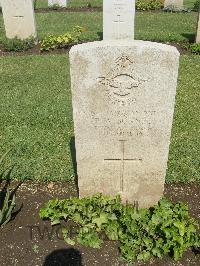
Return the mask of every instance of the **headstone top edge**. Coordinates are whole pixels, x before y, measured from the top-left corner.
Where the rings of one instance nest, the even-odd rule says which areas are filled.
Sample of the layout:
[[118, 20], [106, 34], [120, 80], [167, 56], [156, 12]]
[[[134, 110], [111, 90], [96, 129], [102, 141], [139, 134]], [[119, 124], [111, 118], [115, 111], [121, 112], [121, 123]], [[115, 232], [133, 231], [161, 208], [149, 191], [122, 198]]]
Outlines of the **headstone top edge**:
[[112, 47], [137, 47], [142, 49], [143, 48], [157, 49], [164, 52], [171, 52], [179, 56], [180, 54], [177, 48], [173, 46], [165, 44], [154, 42], [139, 40], [121, 40], [123, 41], [117, 40], [112, 40], [106, 41], [102, 40], [104, 41], [99, 41], [89, 42], [81, 44], [75, 45], [71, 48], [69, 54], [73, 54], [74, 52], [88, 50], [89, 48]]

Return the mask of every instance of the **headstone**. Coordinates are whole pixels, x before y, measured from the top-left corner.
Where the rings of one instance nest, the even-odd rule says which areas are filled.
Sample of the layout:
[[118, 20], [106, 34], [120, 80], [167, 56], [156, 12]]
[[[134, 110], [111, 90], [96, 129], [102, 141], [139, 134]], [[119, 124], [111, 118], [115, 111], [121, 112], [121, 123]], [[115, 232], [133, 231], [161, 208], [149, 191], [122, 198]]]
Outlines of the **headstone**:
[[165, 0], [164, 3], [164, 8], [165, 8], [169, 7], [174, 9], [177, 10], [182, 10], [184, 8], [183, 1], [184, 0]]
[[200, 43], [200, 13], [199, 11], [199, 16], [197, 29], [196, 42], [196, 43]]
[[14, 38], [16, 37], [20, 39], [25, 39], [31, 37], [36, 37], [35, 17], [34, 14], [33, 1], [31, 0], [1, 0], [2, 4], [2, 9], [6, 35], [9, 38]]
[[[123, 202], [138, 203], [140, 207], [148, 207], [154, 205], [163, 195], [168, 156], [177, 82], [179, 59], [179, 53], [175, 47], [153, 42], [134, 41], [130, 35], [130, 40], [110, 40], [83, 44], [75, 46], [70, 50], [71, 79], [76, 150], [79, 192], [80, 197], [89, 196], [95, 193], [100, 192], [106, 195], [113, 195], [120, 194]], [[119, 27], [119, 36], [124, 33], [124, 29]]]
[[134, 24], [135, 4], [135, 0], [104, 0], [103, 5], [103, 39], [106, 40], [131, 39], [134, 39]]
[[60, 7], [67, 7], [68, 0], [48, 0], [48, 6], [50, 7], [56, 5]]

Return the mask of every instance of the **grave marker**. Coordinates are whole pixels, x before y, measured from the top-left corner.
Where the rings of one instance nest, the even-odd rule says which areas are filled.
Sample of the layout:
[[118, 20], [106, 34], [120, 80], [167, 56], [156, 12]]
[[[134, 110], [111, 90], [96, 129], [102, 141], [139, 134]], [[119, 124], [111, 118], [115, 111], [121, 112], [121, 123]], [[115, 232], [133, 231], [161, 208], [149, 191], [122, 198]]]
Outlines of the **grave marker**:
[[171, 8], [173, 7], [174, 9], [181, 10], [184, 8], [183, 1], [184, 0], [165, 0], [164, 3], [164, 8], [171, 7]]
[[168, 156], [178, 74], [179, 54], [176, 48], [168, 45], [151, 42], [128, 40], [111, 40], [107, 41], [93, 42], [74, 46], [70, 51], [71, 79], [74, 123], [79, 191], [80, 197], [88, 196], [98, 192], [108, 195], [120, 194], [123, 201], [133, 203], [137, 201], [140, 207], [148, 207], [154, 205], [163, 195]]
[[31, 0], [1, 0], [4, 23], [5, 27], [6, 35], [9, 38], [14, 38], [16, 37], [20, 39], [25, 39], [31, 37], [36, 37], [35, 17], [34, 14], [33, 1]]
[[103, 3], [103, 39], [106, 40], [131, 39], [134, 39], [134, 27], [135, 5], [135, 0], [104, 0]]
[[48, 6], [50, 7], [54, 5], [56, 5], [60, 7], [67, 7], [68, 0], [48, 0]]

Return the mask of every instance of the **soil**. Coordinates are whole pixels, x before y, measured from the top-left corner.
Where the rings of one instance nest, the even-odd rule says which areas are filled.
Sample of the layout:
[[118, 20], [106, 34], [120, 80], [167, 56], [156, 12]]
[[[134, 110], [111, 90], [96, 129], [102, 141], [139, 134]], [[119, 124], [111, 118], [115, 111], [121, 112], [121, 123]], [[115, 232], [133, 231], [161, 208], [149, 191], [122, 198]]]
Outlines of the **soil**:
[[[60, 54], [64, 54], [69, 53], [69, 51], [72, 46], [69, 46], [65, 48], [59, 49], [57, 49], [51, 50], [47, 52], [41, 52], [40, 49], [40, 45], [38, 44], [32, 48], [26, 51], [14, 52], [9, 52], [5, 51], [1, 45], [0, 46], [0, 57], [3, 56], [19, 56], [36, 55], [43, 55]], [[171, 42], [172, 43], [168, 42], [165, 44], [171, 45], [176, 47], [180, 53], [181, 54], [191, 54], [191, 51], [183, 47], [183, 45], [179, 43]]]
[[5, 51], [0, 45], [0, 57], [13, 56], [19, 56], [36, 55], [43, 55], [60, 54], [64, 54], [68, 53], [70, 49], [73, 46], [69, 46], [66, 48], [51, 50], [47, 52], [41, 52], [40, 49], [40, 45], [38, 44], [33, 47], [34, 48], [29, 49], [26, 51], [11, 52]]
[[[36, 14], [37, 13], [42, 13], [59, 12], [102, 12], [103, 10], [103, 8], [102, 7], [88, 6], [85, 6], [81, 7], [70, 7], [64, 8], [66, 7], [50, 8], [51, 7], [43, 8], [37, 8], [34, 10]], [[149, 10], [137, 10], [137, 12], [143, 12], [141, 13], [147, 12], [156, 13], [160, 13], [164, 12], [161, 7], [161, 9]], [[193, 12], [195, 13], [198, 11], [193, 10], [189, 12]], [[0, 13], [2, 13], [2, 10], [0, 6]], [[166, 10], [165, 12], [167, 12]], [[171, 12], [170, 10], [169, 12]]]
[[[67, 245], [62, 239], [60, 235], [61, 226], [53, 227], [53, 232], [49, 221], [42, 221], [38, 215], [39, 210], [49, 199], [56, 198], [62, 198], [72, 196], [77, 196], [77, 192], [76, 185], [72, 182], [60, 183], [62, 182], [48, 183], [33, 183], [29, 181], [24, 183], [17, 189], [16, 207], [16, 211], [19, 210], [13, 218], [11, 222], [0, 228], [0, 265], [3, 266], [63, 266], [95, 265], [102, 266], [122, 266], [129, 265], [119, 259], [118, 242], [114, 241], [105, 241], [101, 249], [86, 248], [80, 245], [72, 246]], [[200, 192], [199, 185], [193, 183], [188, 184], [166, 184], [165, 189], [165, 196], [175, 202], [182, 201], [188, 204], [191, 215], [200, 221]], [[143, 266], [151, 265], [160, 266], [181, 266], [200, 265], [200, 254], [199, 250], [194, 251], [188, 250], [180, 261], [175, 263], [169, 256], [162, 259], [153, 259], [146, 263], [138, 263], [134, 265]], [[13, 183], [12, 186], [15, 187], [18, 183]], [[71, 229], [74, 227], [68, 223]]]
[[76, 7], [72, 8], [72, 7], [70, 8], [54, 8], [56, 9], [52, 8], [41, 8], [35, 9], [35, 13], [41, 13], [58, 12], [102, 12], [103, 10], [103, 8], [101, 7]]

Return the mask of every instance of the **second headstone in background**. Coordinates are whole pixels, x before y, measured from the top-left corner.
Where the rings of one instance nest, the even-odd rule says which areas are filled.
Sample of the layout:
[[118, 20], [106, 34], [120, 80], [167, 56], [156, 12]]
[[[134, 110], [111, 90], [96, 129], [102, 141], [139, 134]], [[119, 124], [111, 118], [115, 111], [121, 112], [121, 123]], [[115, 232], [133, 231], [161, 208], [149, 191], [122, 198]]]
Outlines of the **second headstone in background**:
[[184, 8], [183, 1], [184, 0], [165, 0], [164, 3], [164, 8], [170, 8], [174, 10], [182, 10]]
[[48, 6], [51, 7], [56, 6], [63, 7], [67, 7], [68, 0], [48, 0]]
[[120, 39], [124, 40], [129, 39], [129, 40], [134, 39], [134, 26], [135, 4], [135, 0], [104, 0], [103, 3], [103, 39], [106, 40], [120, 40]]
[[27, 0], [1, 0], [3, 16], [6, 34], [7, 38], [14, 38], [16, 37], [20, 39], [25, 39], [31, 37], [36, 37], [36, 33], [35, 18], [34, 14], [33, 1]]

